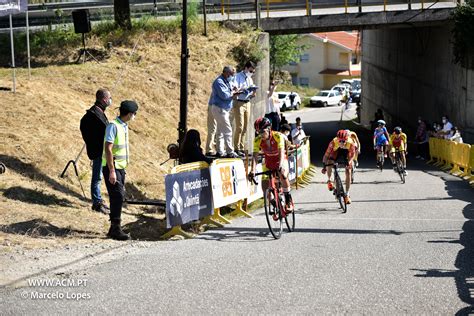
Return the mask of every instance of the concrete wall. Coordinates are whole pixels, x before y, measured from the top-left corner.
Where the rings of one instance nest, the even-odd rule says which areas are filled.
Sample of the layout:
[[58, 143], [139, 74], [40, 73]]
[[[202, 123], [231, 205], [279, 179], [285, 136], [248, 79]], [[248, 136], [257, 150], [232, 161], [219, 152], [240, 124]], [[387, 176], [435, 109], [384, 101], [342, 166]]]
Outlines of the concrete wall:
[[447, 114], [453, 124], [461, 129], [465, 142], [474, 143], [474, 72], [453, 64], [451, 26], [447, 24], [442, 26], [415, 28], [368, 30], [363, 31], [362, 38], [363, 51], [362, 64], [362, 122], [367, 125], [372, 119], [377, 108], [382, 108], [388, 121], [389, 126], [400, 125], [416, 129], [417, 116], [421, 116], [431, 122], [440, 121], [443, 114]]
[[249, 119], [249, 124], [246, 137], [247, 147], [248, 151], [253, 149], [254, 128], [253, 124], [255, 120], [265, 114], [265, 107], [266, 103], [267, 91], [269, 87], [270, 69], [269, 46], [269, 33], [260, 33], [258, 40], [259, 47], [263, 50], [265, 54], [265, 58], [257, 64], [256, 72], [253, 78], [254, 84], [260, 88], [257, 91], [256, 97], [251, 101], [251, 115]]

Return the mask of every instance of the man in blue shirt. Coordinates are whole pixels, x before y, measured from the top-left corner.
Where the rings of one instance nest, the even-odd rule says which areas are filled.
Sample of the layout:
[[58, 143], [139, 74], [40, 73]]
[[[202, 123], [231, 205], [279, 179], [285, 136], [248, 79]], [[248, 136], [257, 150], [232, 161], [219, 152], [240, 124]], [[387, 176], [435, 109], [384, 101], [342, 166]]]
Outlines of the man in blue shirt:
[[235, 70], [232, 66], [225, 66], [221, 75], [216, 78], [212, 85], [212, 91], [209, 102], [209, 107], [210, 105], [212, 115], [216, 122], [217, 154], [218, 157], [236, 158], [239, 156], [234, 152], [234, 148], [232, 142], [232, 128], [230, 118], [230, 114], [233, 105], [233, 101], [240, 92], [237, 88], [233, 88], [232, 83]]
[[250, 115], [250, 99], [255, 96], [255, 90], [247, 89], [254, 86], [252, 78], [256, 67], [254, 63], [249, 60], [245, 65], [244, 70], [238, 73], [235, 77], [235, 84], [238, 89], [243, 92], [238, 95], [233, 107], [233, 114], [235, 121], [234, 147], [238, 155], [244, 155], [244, 143]]

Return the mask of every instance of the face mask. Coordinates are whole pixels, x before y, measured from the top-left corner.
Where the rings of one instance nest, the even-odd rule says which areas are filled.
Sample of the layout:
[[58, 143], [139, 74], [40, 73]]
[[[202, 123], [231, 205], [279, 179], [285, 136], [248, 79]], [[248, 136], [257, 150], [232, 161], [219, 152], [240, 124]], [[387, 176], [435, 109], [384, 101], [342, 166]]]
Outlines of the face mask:
[[285, 136], [289, 136], [289, 132], [285, 132], [284, 134]]
[[247, 78], [251, 78], [253, 75], [253, 73], [249, 71], [250, 72], [246, 72], [246, 74]]
[[135, 120], [136, 115], [134, 114], [133, 113], [131, 119], [132, 121]]
[[112, 98], [109, 98], [106, 103], [107, 106], [111, 106], [112, 104]]
[[446, 124], [447, 120], [445, 119], [442, 120], [443, 124]]
[[229, 81], [233, 81], [234, 80], [234, 76], [232, 75], [228, 77], [227, 80]]

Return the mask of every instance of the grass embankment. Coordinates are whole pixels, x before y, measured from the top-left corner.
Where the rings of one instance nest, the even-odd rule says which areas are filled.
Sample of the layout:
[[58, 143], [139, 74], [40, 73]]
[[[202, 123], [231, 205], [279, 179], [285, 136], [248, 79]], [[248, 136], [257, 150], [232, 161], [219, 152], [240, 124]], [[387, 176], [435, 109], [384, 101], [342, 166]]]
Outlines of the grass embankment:
[[[0, 95], [2, 99], [2, 122], [0, 126], [0, 162], [7, 164], [7, 173], [0, 175], [0, 249], [7, 252], [9, 247], [20, 244], [25, 247], [44, 247], [80, 239], [99, 241], [108, 230], [108, 217], [90, 211], [90, 202], [83, 199], [79, 184], [71, 166], [65, 179], [58, 177], [68, 161], [75, 158], [83, 144], [78, 124], [85, 111], [93, 104], [95, 91], [102, 86], [112, 90], [114, 103], [106, 112], [110, 120], [116, 116], [120, 100], [135, 99], [140, 106], [136, 120], [130, 123], [131, 164], [127, 170], [127, 195], [136, 198], [164, 198], [164, 176], [172, 166], [171, 162], [159, 165], [169, 157], [165, 149], [169, 143], [176, 142], [179, 117], [180, 49], [180, 33], [178, 21], [159, 22], [154, 20], [135, 22], [134, 30], [127, 32], [114, 30], [109, 22], [97, 25], [88, 42], [88, 48], [98, 61], [90, 60], [84, 64], [76, 63], [81, 45], [79, 38], [70, 28], [32, 35], [32, 78], [28, 80], [25, 58], [19, 58], [17, 72], [17, 94], [4, 90], [11, 85], [11, 69], [0, 67]], [[189, 104], [188, 127], [200, 130], [202, 141], [206, 136], [207, 104], [212, 81], [226, 64], [237, 64], [230, 53], [242, 39], [251, 36], [247, 31], [233, 32], [214, 24], [208, 26], [208, 37], [201, 36], [201, 23], [191, 23], [189, 38]], [[125, 226], [136, 239], [157, 239], [164, 229], [163, 215], [150, 207], [128, 206], [123, 215]], [[90, 197], [90, 169], [88, 157], [84, 152], [77, 164], [86, 195]], [[10, 56], [1, 48], [1, 60], [5, 62]], [[21, 46], [17, 46], [17, 53], [24, 56]]]

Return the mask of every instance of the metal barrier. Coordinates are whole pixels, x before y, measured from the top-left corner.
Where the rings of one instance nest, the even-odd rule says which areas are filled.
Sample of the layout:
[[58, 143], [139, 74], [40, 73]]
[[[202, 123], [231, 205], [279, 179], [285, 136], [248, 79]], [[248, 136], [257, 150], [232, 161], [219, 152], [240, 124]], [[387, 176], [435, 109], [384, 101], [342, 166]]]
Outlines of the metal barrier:
[[470, 184], [474, 184], [474, 146], [469, 144], [457, 143], [446, 139], [430, 138], [429, 143], [430, 160], [426, 163], [432, 164], [448, 172], [453, 175], [463, 178], [465, 180], [469, 181]]
[[[165, 239], [178, 235], [191, 239], [194, 235], [183, 230], [180, 225], [172, 225], [172, 223], [180, 223], [184, 224], [193, 220], [200, 220], [200, 223], [218, 227], [231, 223], [229, 219], [221, 215], [220, 208], [224, 206], [235, 205], [235, 210], [228, 215], [233, 216], [244, 216], [252, 219], [254, 217], [245, 210], [248, 203], [264, 197], [261, 187], [256, 189], [247, 179], [247, 169], [242, 159], [217, 159], [210, 165], [204, 162], [185, 164], [174, 167], [165, 179], [167, 195], [166, 210], [167, 226], [172, 229], [160, 238]], [[310, 164], [310, 148], [308, 139], [290, 155], [289, 162], [291, 170], [290, 158], [295, 165], [293, 169], [294, 175], [293, 185], [305, 187], [309, 182], [308, 177], [314, 175], [314, 171]], [[170, 217], [179, 218], [178, 222], [170, 219]], [[192, 191], [201, 190], [194, 196]], [[203, 172], [195, 172], [199, 169]], [[183, 221], [181, 216], [185, 217]]]

